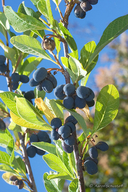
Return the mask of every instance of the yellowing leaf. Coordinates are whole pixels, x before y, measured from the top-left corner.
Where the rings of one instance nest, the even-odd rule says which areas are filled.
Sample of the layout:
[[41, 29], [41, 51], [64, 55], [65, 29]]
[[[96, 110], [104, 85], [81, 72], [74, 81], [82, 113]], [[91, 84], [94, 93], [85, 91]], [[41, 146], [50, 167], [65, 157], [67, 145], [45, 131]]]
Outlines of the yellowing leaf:
[[47, 105], [46, 105], [42, 99], [43, 98], [38, 98], [34, 100], [36, 101], [35, 102], [38, 107], [42, 112], [43, 110], [43, 112], [49, 123], [50, 123], [53, 118], [55, 118], [55, 116], [50, 110]]

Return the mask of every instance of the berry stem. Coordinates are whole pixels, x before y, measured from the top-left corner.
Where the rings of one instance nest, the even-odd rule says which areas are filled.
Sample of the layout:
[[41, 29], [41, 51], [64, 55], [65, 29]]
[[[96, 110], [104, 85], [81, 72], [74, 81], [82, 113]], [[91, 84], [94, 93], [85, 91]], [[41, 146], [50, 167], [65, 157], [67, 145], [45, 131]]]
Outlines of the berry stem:
[[74, 153], [75, 159], [77, 167], [77, 171], [79, 183], [79, 186], [80, 192], [85, 192], [85, 187], [83, 174], [82, 163], [82, 156], [80, 155], [79, 154], [77, 142], [77, 136], [75, 131], [75, 138]]
[[33, 192], [37, 192], [37, 190], [34, 178], [31, 167], [30, 162], [27, 155], [26, 148], [24, 142], [24, 137], [19, 131], [18, 134], [20, 141], [22, 153], [22, 157], [23, 156], [26, 167], [27, 172], [29, 177], [30, 185], [32, 186], [30, 186]]
[[21, 60], [23, 55], [21, 52], [20, 54], [15, 67], [13, 71], [14, 74], [15, 72], [16, 71]]

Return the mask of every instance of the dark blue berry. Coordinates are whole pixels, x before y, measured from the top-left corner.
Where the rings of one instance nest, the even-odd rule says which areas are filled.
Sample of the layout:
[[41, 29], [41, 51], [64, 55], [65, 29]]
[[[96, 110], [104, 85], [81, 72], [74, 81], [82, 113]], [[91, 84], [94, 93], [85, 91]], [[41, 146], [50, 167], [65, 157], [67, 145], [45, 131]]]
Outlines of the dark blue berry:
[[29, 85], [32, 87], [39, 85], [39, 82], [36, 82], [33, 77], [31, 80], [30, 78]]
[[54, 93], [54, 94], [58, 99], [63, 100], [65, 96], [64, 92], [63, 94], [63, 89], [64, 85], [60, 85], [56, 87]]
[[42, 68], [39, 68], [34, 72], [33, 77], [36, 82], [39, 82], [43, 80], [47, 77], [47, 70], [45, 68], [41, 67]]
[[86, 12], [87, 11], [91, 10], [92, 8], [92, 7], [88, 1], [84, 2], [83, 1], [80, 3], [80, 8], [81, 6], [82, 10]]
[[84, 166], [88, 174], [93, 175], [97, 173], [98, 172], [98, 168], [96, 163], [94, 161], [90, 160], [87, 160], [84, 162]]
[[86, 104], [89, 106], [87, 107], [91, 107], [94, 106], [95, 102], [94, 100], [90, 101], [86, 101]]
[[0, 130], [4, 131], [6, 129], [6, 125], [4, 121], [1, 119], [0, 120]]
[[7, 58], [3, 55], [0, 55], [0, 65], [3, 65], [5, 63], [6, 59]]
[[64, 84], [63, 90], [66, 96], [72, 96], [75, 92], [75, 86], [73, 84], [69, 83], [65, 85]]
[[24, 97], [29, 100], [36, 98], [35, 97], [34, 91], [32, 90], [30, 91], [25, 92]]
[[98, 2], [98, 0], [88, 0], [89, 3], [93, 5], [97, 4]]
[[61, 126], [58, 130], [59, 136], [60, 134], [62, 138], [65, 139], [69, 137], [71, 133], [71, 129], [68, 125], [65, 125]]
[[28, 83], [29, 81], [29, 77], [25, 75], [20, 75], [20, 81], [23, 83]]
[[27, 155], [32, 158], [36, 155], [36, 147], [35, 147], [31, 145], [27, 148], [26, 152], [27, 150]]
[[75, 118], [75, 117], [71, 115], [69, 116], [65, 119], [65, 123], [70, 122], [72, 122], [74, 125], [78, 123], [78, 122]]
[[30, 137], [30, 141], [31, 143], [34, 142], [38, 142], [39, 140], [38, 141], [38, 136], [36, 134], [32, 134]]
[[63, 150], [67, 153], [72, 153], [73, 151], [73, 146], [66, 145], [66, 144], [63, 140], [62, 142], [62, 146]]
[[80, 6], [80, 4], [77, 4], [74, 10], [74, 13], [77, 18], [81, 18], [82, 19], [86, 16], [86, 12], [84, 11], [83, 10]]
[[95, 146], [96, 148], [102, 151], [107, 151], [109, 147], [107, 143], [102, 141], [98, 142]]
[[15, 90], [18, 88], [19, 84], [19, 82], [12, 82], [12, 89]]
[[20, 75], [17, 73], [13, 73], [11, 76], [12, 81], [15, 82], [19, 82], [20, 80]]
[[37, 135], [38, 136], [38, 140], [41, 141], [48, 142], [49, 140], [49, 136], [47, 132], [43, 131], [39, 131]]
[[57, 81], [55, 77], [51, 74], [49, 75], [48, 75], [47, 79], [53, 84], [53, 88], [55, 88], [57, 85]]
[[98, 156], [98, 152], [96, 147], [94, 146], [90, 148], [89, 151], [89, 156], [93, 159], [97, 158]]
[[81, 109], [85, 107], [86, 105], [86, 100], [84, 99], [79, 98], [76, 94], [75, 99], [75, 108], [77, 108], [77, 107]]
[[45, 151], [40, 149], [36, 148], [36, 153], [39, 155], [44, 155], [45, 153]]
[[83, 86], [79, 86], [76, 91], [77, 96], [82, 99], [86, 99], [90, 94], [90, 91], [87, 87]]
[[65, 145], [68, 145], [73, 146], [75, 143], [75, 138], [73, 134], [71, 135], [63, 141], [67, 144]]
[[71, 122], [68, 122], [64, 124], [68, 126], [72, 129], [71, 130], [72, 133], [76, 131], [76, 129], [75, 125]]
[[74, 98], [69, 96], [68, 96], [64, 98], [63, 103], [64, 107], [68, 109], [73, 109], [74, 107], [75, 101], [74, 103]]
[[52, 82], [46, 79], [42, 81], [44, 82], [41, 83], [42, 88], [45, 92], [50, 93], [53, 91], [53, 84], [51, 83]]
[[0, 71], [1, 73], [5, 73], [7, 70], [7, 65], [3, 64], [4, 65], [0, 65]]
[[55, 130], [57, 129], [53, 129], [51, 132], [51, 139], [54, 140], [58, 140], [60, 137], [59, 133], [57, 133], [59, 132]]
[[53, 128], [60, 128], [58, 127], [62, 126], [62, 121], [58, 118], [53, 118], [51, 122], [52, 129]]

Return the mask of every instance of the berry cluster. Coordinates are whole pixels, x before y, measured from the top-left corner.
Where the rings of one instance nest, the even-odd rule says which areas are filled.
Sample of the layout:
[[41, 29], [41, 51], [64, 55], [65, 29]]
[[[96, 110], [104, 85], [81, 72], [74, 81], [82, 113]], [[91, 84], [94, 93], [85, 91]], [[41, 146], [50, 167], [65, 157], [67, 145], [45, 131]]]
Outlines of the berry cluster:
[[92, 5], [94, 5], [98, 3], [98, 0], [80, 0], [80, 1], [76, 6], [74, 10], [74, 13], [77, 18], [81, 18], [82, 19], [86, 16], [86, 12], [92, 9]]
[[48, 93], [51, 93], [53, 90], [57, 85], [57, 81], [55, 77], [50, 73], [48, 73], [46, 69], [42, 67], [40, 68], [39, 68], [33, 73], [33, 77], [31, 80], [30, 78], [29, 85], [32, 87], [36, 86], [39, 91], [42, 91], [43, 90]]
[[5, 65], [6, 57], [2, 55], [0, 55], [0, 71], [1, 73], [5, 73], [7, 70], [7, 65]]
[[89, 149], [89, 157], [86, 158], [84, 164], [84, 166], [88, 174], [92, 175], [97, 173], [98, 171], [98, 166], [97, 168], [98, 161], [97, 156], [98, 158], [98, 152], [97, 148], [98, 149], [102, 151], [107, 151], [109, 147], [108, 147], [107, 143], [106, 143], [102, 141], [99, 142], [94, 146]]
[[29, 77], [25, 75], [19, 75], [18, 73], [14, 73], [11, 75], [12, 85], [12, 89], [15, 90], [17, 89], [19, 85], [19, 81], [23, 83], [28, 83], [29, 81]]
[[4, 131], [6, 129], [6, 125], [4, 121], [1, 119], [0, 120], [0, 130]]
[[[41, 141], [51, 143], [51, 139], [50, 139], [48, 134], [46, 134], [48, 133], [44, 131], [40, 131], [36, 134], [32, 134], [30, 138], [30, 143], [35, 142], [43, 142]], [[27, 151], [27, 155], [32, 158], [36, 155], [36, 153], [39, 155], [44, 155], [45, 153], [45, 151], [37, 148], [31, 145], [29, 145], [29, 146], [26, 151]]]
[[22, 189], [24, 187], [24, 183], [22, 179], [19, 179], [14, 175], [10, 177], [10, 181], [14, 182], [13, 183], [13, 185], [17, 185], [18, 189]]
[[58, 118], [56, 118], [52, 119], [51, 124], [51, 125], [53, 129], [51, 133], [51, 138], [54, 140], [58, 140], [60, 137], [62, 140], [62, 147], [65, 152], [70, 153], [73, 151], [73, 145], [75, 144], [75, 140], [74, 133], [76, 131], [76, 127], [75, 126], [77, 122], [77, 121], [72, 115], [68, 117], [67, 117], [65, 121], [65, 123], [63, 126], [61, 120]]
[[42, 42], [42, 47], [44, 50], [48, 50], [53, 51], [55, 48], [55, 44], [54, 40], [53, 40], [50, 38], [44, 38], [44, 40]]
[[69, 83], [65, 85], [61, 85], [57, 86], [54, 93], [57, 98], [61, 100], [63, 100], [63, 104], [65, 108], [69, 109], [73, 109], [77, 108], [77, 107], [81, 109], [85, 107], [86, 105], [86, 104], [90, 107], [92, 107], [94, 104], [94, 100], [93, 100], [95, 96], [93, 91], [89, 88], [84, 86], [80, 86], [76, 89], [74, 85]]

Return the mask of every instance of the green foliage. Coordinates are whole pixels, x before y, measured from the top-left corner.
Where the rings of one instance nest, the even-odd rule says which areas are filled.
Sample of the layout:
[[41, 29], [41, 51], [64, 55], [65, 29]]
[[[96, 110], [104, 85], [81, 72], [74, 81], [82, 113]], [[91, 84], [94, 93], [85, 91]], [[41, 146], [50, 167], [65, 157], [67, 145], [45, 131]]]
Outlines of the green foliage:
[[[2, 40], [0, 40], [0, 45], [3, 50], [5, 55], [11, 62], [11, 65], [9, 62], [9, 69], [5, 75], [9, 81], [9, 87], [11, 91], [11, 75], [10, 71], [17, 72], [21, 75], [31, 76], [30, 75], [44, 59], [57, 65], [58, 68], [51, 68], [47, 67], [48, 72], [55, 70], [62, 73], [65, 77], [66, 83], [70, 82], [70, 78], [76, 87], [76, 88], [80, 85], [85, 86], [91, 72], [96, 65], [98, 60], [98, 56], [101, 50], [113, 40], [128, 28], [128, 15], [123, 16], [111, 22], [105, 30], [98, 44], [93, 41], [86, 43], [80, 51], [80, 57], [76, 42], [69, 30], [65, 27], [68, 23], [68, 18], [70, 14], [65, 13], [64, 20], [59, 7], [61, 1], [57, 0], [53, 0], [60, 15], [61, 20], [59, 22], [55, 19], [53, 14], [50, 0], [31, 0], [37, 9], [36, 13], [33, 9], [26, 7], [24, 1], [19, 5], [17, 13], [9, 6], [4, 6], [4, 13], [0, 12], [0, 31], [4, 36], [7, 42], [6, 46]], [[24, 98], [21, 90], [21, 83], [15, 93], [11, 92], [0, 92], [0, 97], [2, 101], [0, 104], [0, 116], [2, 120], [6, 117], [11, 117], [11, 122], [8, 127], [12, 133], [10, 133], [7, 128], [5, 131], [0, 130], [0, 146], [6, 148], [6, 152], [0, 150], [0, 171], [4, 171], [3, 178], [7, 183], [12, 184], [9, 178], [13, 175], [17, 175], [19, 179], [23, 179], [28, 183], [28, 187], [25, 183], [24, 188], [29, 191], [32, 191], [27, 178], [25, 164], [21, 157], [15, 155], [15, 152], [20, 153], [19, 148], [23, 144], [19, 142], [19, 131], [24, 137], [24, 145], [26, 147], [32, 133], [41, 130], [45, 130], [52, 131], [50, 124], [52, 118], [57, 117], [61, 119], [63, 125], [65, 122], [65, 116], [70, 114], [74, 116], [78, 122], [77, 126], [78, 128], [76, 133], [80, 131], [80, 135], [77, 139], [76, 137], [78, 150], [78, 159], [82, 159], [83, 161], [88, 150], [88, 146], [90, 139], [87, 135], [92, 135], [104, 128], [114, 120], [118, 112], [119, 104], [119, 93], [114, 85], [110, 84], [102, 88], [96, 100], [94, 120], [90, 118], [93, 123], [93, 126], [87, 124], [85, 115], [90, 116], [89, 110], [87, 106], [82, 110], [73, 109], [69, 110], [65, 108], [60, 100], [50, 99], [46, 98], [45, 91], [38, 91], [36, 87], [34, 91], [36, 100], [34, 104]], [[68, 192], [79, 192], [79, 177], [76, 163], [75, 150], [71, 153], [66, 153], [62, 147], [62, 138], [61, 138], [52, 144], [45, 142], [33, 142], [32, 145], [47, 152], [49, 154], [44, 155], [43, 159], [52, 170], [50, 173], [43, 173], [44, 184], [48, 192], [62, 192], [64, 185], [66, 179], [70, 181], [68, 188]], [[41, 45], [42, 42], [46, 36], [54, 39], [56, 47], [55, 53], [49, 49], [45, 51]], [[61, 43], [70, 48], [70, 53], [67, 52], [64, 56], [59, 57], [61, 49]], [[10, 36], [10, 42], [15, 47], [9, 47], [8, 44], [9, 44], [6, 31]], [[15, 30], [16, 34], [15, 34], [10, 31], [10, 26]], [[66, 75], [65, 70], [66, 69], [70, 77]], [[69, 11], [74, 7], [70, 7], [70, 9], [65, 9]], [[69, 4], [75, 2], [68, 1]], [[45, 33], [50, 30], [50, 34]], [[39, 103], [39, 98], [43, 102]], [[17, 34], [22, 32], [21, 36]], [[83, 168], [81, 163], [81, 170]], [[72, 147], [75, 149], [75, 145]]]

